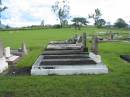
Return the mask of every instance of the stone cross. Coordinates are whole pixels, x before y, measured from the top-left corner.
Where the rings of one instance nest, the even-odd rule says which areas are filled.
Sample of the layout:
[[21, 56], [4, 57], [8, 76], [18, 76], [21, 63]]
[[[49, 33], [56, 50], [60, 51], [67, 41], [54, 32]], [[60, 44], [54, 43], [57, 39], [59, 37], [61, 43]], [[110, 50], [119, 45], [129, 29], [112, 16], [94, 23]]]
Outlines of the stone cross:
[[97, 36], [93, 36], [92, 40], [93, 38], [92, 43], [92, 52], [96, 54], [98, 54], [98, 37]]
[[4, 49], [3, 44], [0, 40], [0, 57], [1, 59], [4, 55]]
[[22, 43], [22, 47], [21, 48], [23, 53], [26, 55], [28, 54], [28, 51], [25, 43], [23, 41]]

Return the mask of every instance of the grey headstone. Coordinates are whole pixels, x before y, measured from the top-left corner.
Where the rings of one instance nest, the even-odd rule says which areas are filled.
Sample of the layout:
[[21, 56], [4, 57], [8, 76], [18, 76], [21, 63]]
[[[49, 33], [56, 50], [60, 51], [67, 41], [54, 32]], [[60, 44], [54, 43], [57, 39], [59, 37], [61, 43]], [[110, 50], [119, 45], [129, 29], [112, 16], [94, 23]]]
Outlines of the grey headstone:
[[82, 39], [83, 47], [84, 51], [86, 48], [86, 34], [85, 31], [82, 35]]
[[82, 42], [82, 37], [80, 36], [77, 37], [77, 42], [80, 43]]
[[4, 49], [3, 44], [0, 40], [0, 57], [1, 59], [4, 55]]
[[28, 51], [25, 43], [23, 41], [22, 46], [23, 47], [21, 47], [24, 54], [27, 55], [28, 53]]
[[96, 54], [98, 54], [98, 37], [97, 36], [93, 36], [92, 45], [92, 52]]
[[114, 34], [111, 30], [109, 33], [110, 40], [113, 40], [114, 36]]

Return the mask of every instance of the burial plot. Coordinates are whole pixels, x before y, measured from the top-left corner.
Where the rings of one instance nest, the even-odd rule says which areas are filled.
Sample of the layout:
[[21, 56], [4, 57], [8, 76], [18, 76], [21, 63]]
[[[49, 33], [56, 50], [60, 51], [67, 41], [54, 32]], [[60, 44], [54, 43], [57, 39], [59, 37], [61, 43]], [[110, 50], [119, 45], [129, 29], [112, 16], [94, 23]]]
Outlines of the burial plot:
[[5, 55], [6, 59], [6, 60], [8, 63], [9, 64], [13, 64], [17, 63], [20, 58], [20, 56], [15, 55], [11, 54], [11, 52], [10, 47], [6, 47], [4, 50]]
[[73, 43], [70, 44], [70, 42], [63, 43], [56, 41], [58, 42], [50, 42], [47, 47], [43, 53], [44, 54], [41, 54], [33, 65], [31, 70], [31, 74], [34, 75], [47, 75], [51, 74], [64, 75], [81, 74], [95, 74], [108, 73], [108, 68], [101, 62], [97, 61], [98, 57], [96, 55], [91, 56], [90, 57], [89, 52], [85, 52], [86, 44], [86, 33], [85, 33], [81, 35], [83, 36], [75, 36], [75, 44]]

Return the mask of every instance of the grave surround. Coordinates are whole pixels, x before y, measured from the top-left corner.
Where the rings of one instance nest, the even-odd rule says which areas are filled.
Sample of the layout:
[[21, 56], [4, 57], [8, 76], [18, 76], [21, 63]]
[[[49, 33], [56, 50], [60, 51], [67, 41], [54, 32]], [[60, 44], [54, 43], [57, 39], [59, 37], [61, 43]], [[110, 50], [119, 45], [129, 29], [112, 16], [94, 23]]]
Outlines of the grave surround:
[[86, 38], [86, 33], [84, 33], [80, 36], [75, 35], [72, 39], [68, 39], [70, 40], [74, 40], [73, 42], [69, 41], [67, 44], [67, 40], [65, 41], [51, 41], [48, 45], [44, 52], [40, 55], [33, 65], [31, 71], [31, 75], [48, 75], [52, 74], [61, 75], [65, 75], [82, 74], [101, 74], [108, 73], [108, 69], [106, 65], [102, 63], [100, 55], [97, 55], [92, 52], [88, 52], [86, 49], [86, 45], [87, 46], [86, 42], [87, 36]]

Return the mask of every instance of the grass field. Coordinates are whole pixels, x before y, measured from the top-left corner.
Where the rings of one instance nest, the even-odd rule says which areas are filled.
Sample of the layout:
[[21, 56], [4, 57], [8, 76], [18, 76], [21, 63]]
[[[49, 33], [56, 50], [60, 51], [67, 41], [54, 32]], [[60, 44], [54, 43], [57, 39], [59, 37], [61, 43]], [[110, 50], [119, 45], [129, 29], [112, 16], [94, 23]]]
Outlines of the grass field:
[[[116, 42], [114, 43], [101, 43], [100, 46], [100, 54], [102, 55], [103, 61], [109, 68], [109, 74], [103, 75], [83, 75], [63, 76], [0, 76], [0, 97], [130, 97], [130, 64], [119, 58], [120, 54], [126, 54], [130, 53], [130, 43]], [[92, 28], [88, 27], [90, 28], [85, 28], [80, 31], [72, 29], [48, 29], [36, 30], [6, 31], [0, 32], [0, 39], [4, 42], [5, 46], [11, 46], [11, 48], [17, 48], [21, 46], [21, 42], [24, 41], [27, 45], [30, 50], [29, 55], [25, 56], [17, 65], [19, 68], [26, 67], [31, 67], [38, 55], [42, 52], [44, 47], [46, 47], [48, 41], [53, 40], [62, 40], [67, 39], [74, 35], [75, 33], [79, 34], [82, 32], [87, 32], [89, 35], [101, 31], [106, 31], [106, 29], [100, 29]], [[117, 29], [112, 31], [116, 32], [125, 33], [129, 31], [125, 30], [119, 30]]]

